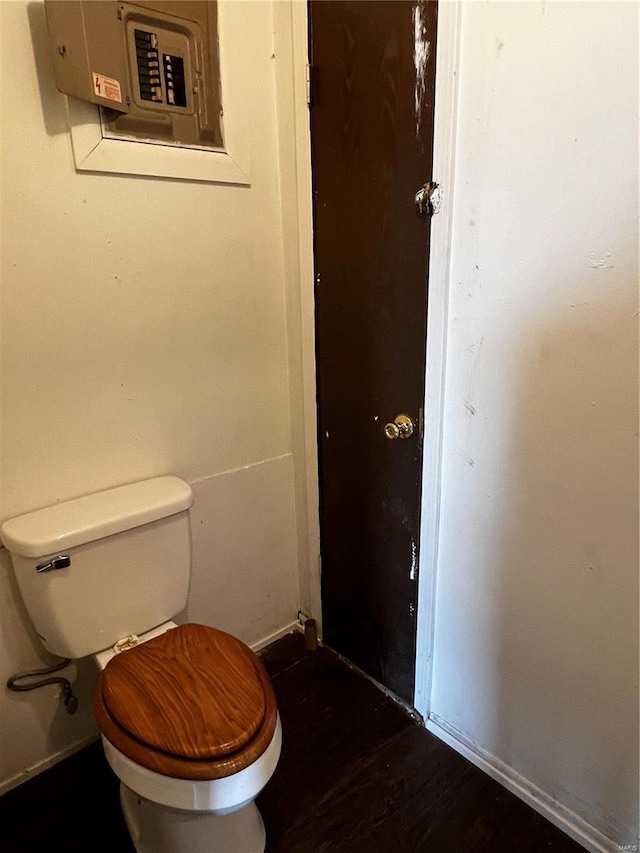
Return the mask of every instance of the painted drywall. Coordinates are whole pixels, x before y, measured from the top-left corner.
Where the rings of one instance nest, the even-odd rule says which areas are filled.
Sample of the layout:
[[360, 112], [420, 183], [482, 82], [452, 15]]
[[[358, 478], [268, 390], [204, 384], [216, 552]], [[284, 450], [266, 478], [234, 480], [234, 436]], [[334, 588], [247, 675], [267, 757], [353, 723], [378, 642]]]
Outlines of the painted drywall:
[[[192, 583], [187, 614], [190, 618], [220, 626], [253, 644], [295, 620], [298, 602], [296, 510], [307, 506], [294, 495], [298, 476], [292, 460], [289, 364], [294, 358], [288, 336], [280, 194], [281, 141], [278, 132], [272, 6], [268, 2], [232, 4], [244, 33], [247, 60], [243, 132], [251, 147], [251, 187], [75, 172], [66, 119], [66, 99], [55, 90], [49, 60], [42, 3], [2, 3], [2, 386], [1, 519], [101, 489], [168, 472], [183, 477], [194, 486]], [[54, 688], [18, 695], [0, 691], [0, 786], [9, 784], [96, 734], [88, 700], [95, 671], [89, 661], [71, 670], [82, 703], [77, 716], [68, 717]], [[0, 552], [0, 674], [3, 681], [14, 672], [39, 666], [44, 656], [16, 592], [6, 552]]]
[[462, 4], [462, 14], [441, 493], [432, 702], [432, 720], [524, 784], [537, 789], [605, 849], [638, 844], [638, 10], [636, 3], [487, 2]]

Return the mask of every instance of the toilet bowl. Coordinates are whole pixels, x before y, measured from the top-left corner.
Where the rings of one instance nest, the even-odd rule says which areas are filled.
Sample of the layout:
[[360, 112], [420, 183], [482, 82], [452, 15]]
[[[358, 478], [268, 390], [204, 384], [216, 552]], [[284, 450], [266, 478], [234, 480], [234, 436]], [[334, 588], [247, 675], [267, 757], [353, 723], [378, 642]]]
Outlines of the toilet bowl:
[[102, 735], [102, 742], [107, 760], [114, 772], [125, 786], [133, 792], [159, 805], [183, 811], [201, 811], [224, 815], [230, 814], [242, 808], [255, 799], [272, 776], [279, 758], [282, 740], [280, 719], [278, 718], [275, 732], [267, 750], [252, 764], [230, 776], [209, 781], [174, 779], [154, 772], [134, 762], [118, 750]]
[[205, 625], [167, 623], [137, 639], [119, 655], [111, 649], [94, 657], [102, 670], [94, 691], [94, 710], [108, 763], [121, 782], [121, 807], [137, 853], [173, 853], [177, 850], [193, 853], [234, 850], [260, 853], [264, 849], [265, 833], [262, 818], [253, 802], [274, 772], [281, 751], [281, 728], [272, 687], [265, 669], [249, 648], [231, 636]]
[[0, 536], [10, 553], [20, 592], [40, 638], [49, 651], [62, 657], [77, 658], [92, 655], [101, 671], [94, 691], [94, 709], [108, 762], [121, 782], [121, 807], [137, 853], [262, 853], [265, 846], [265, 828], [254, 800], [273, 774], [280, 754], [282, 735], [273, 688], [263, 665], [245, 644], [223, 631], [193, 623], [177, 625], [171, 619], [186, 606], [190, 565], [190, 535], [188, 511], [194, 501], [190, 487], [177, 477], [160, 477], [56, 505], [3, 523]]

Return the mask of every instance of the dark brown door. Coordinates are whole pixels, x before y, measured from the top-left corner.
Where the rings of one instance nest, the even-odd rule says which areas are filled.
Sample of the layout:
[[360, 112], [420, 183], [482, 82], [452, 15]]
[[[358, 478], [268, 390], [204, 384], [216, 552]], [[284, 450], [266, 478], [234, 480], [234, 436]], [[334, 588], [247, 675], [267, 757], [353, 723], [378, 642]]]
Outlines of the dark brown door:
[[[421, 408], [423, 404], [430, 218], [413, 203], [417, 189], [431, 179], [435, 74], [436, 2], [311, 0], [310, 7], [310, 41], [313, 86], [311, 114], [315, 249], [323, 616], [325, 641], [408, 702], [413, 703], [422, 447]], [[415, 421], [415, 433], [408, 439], [385, 437], [384, 426], [402, 412]]]

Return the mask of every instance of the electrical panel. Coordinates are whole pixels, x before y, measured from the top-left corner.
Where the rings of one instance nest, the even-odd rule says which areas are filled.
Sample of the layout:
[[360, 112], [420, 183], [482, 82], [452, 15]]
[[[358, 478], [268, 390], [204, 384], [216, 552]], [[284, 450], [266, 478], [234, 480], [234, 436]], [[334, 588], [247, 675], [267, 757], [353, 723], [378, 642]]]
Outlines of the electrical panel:
[[216, 4], [213, 0], [141, 0], [135, 4], [113, 0], [44, 0], [57, 88], [64, 94], [97, 104], [102, 108], [103, 130], [106, 136], [129, 137], [168, 144], [221, 148], [223, 143]]

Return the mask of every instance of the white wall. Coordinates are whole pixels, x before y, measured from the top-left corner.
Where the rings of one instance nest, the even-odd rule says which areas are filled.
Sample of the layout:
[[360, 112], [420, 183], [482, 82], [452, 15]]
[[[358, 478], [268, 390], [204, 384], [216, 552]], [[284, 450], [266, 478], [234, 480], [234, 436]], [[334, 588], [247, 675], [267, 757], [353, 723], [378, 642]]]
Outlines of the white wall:
[[[306, 513], [304, 497], [297, 499], [292, 449], [291, 430], [300, 413], [290, 410], [289, 364], [299, 357], [287, 338], [288, 315], [296, 300], [285, 292], [279, 173], [283, 155], [278, 131], [272, 6], [268, 2], [236, 4], [246, 39], [248, 93], [244, 113], [252, 150], [252, 187], [242, 187], [75, 172], [65, 116], [65, 99], [54, 89], [45, 38], [42, 4], [2, 2], [2, 386], [1, 519], [56, 502], [168, 471], [193, 483], [196, 499], [192, 520], [194, 560], [188, 617], [222, 627], [252, 644], [296, 620], [298, 602], [296, 510]], [[82, 706], [76, 717], [67, 716], [53, 687], [22, 695], [0, 692], [0, 787], [95, 733], [88, 697], [95, 674], [88, 662], [75, 679]], [[5, 551], [0, 553], [0, 678], [40, 665], [43, 655], [16, 593]]]
[[552, 2], [463, 2], [447, 360], [432, 714], [435, 723], [554, 804], [608, 849], [638, 841], [638, 4]]

